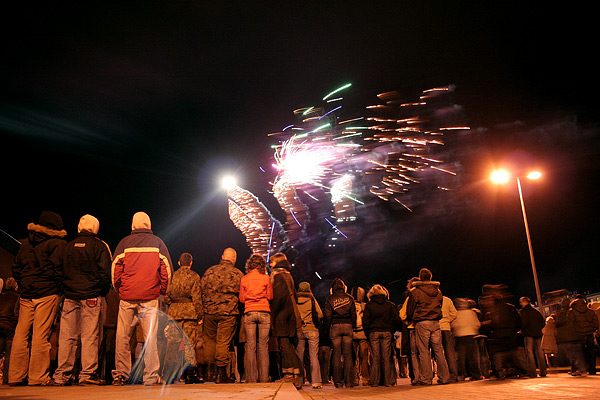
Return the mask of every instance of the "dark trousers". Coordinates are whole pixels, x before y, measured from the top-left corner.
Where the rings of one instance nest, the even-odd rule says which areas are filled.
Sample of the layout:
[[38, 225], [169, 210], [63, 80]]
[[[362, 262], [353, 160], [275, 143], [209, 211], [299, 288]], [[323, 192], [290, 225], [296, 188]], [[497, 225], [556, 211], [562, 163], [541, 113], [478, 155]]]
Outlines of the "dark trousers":
[[11, 350], [14, 333], [14, 330], [4, 329], [0, 328], [0, 355], [4, 355], [3, 371], [2, 380], [1, 384], [8, 384], [8, 372], [10, 361]]
[[296, 353], [294, 344], [292, 342], [295, 338], [285, 337], [278, 337], [278, 342], [281, 359], [281, 367], [283, 375], [290, 374], [300, 375], [300, 362]]
[[444, 349], [444, 353], [446, 357], [450, 378], [450, 382], [456, 382], [458, 374], [457, 362], [456, 345], [454, 336], [450, 330], [442, 330], [442, 344]]
[[340, 324], [333, 324], [330, 329], [330, 337], [332, 344], [332, 349], [333, 353], [332, 358], [332, 362], [334, 382], [336, 385], [340, 385], [344, 384], [348, 387], [353, 386], [353, 367], [352, 348], [353, 332], [352, 325], [347, 323]]
[[596, 357], [594, 339], [594, 334], [584, 336], [583, 349], [584, 355], [588, 371], [589, 374], [596, 375]]
[[[470, 375], [472, 379], [481, 379], [481, 374], [478, 347], [473, 335], [467, 335], [469, 336], [455, 337], [458, 356], [457, 364], [458, 370], [458, 376], [463, 378]], [[467, 364], [468, 366], [468, 373], [467, 370]]]

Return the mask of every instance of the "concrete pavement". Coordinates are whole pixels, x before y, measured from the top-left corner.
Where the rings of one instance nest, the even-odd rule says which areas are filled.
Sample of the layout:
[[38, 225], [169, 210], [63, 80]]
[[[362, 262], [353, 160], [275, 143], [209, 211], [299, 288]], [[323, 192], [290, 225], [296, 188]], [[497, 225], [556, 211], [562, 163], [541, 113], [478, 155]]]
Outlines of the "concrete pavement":
[[331, 384], [324, 385], [324, 389], [313, 389], [307, 384], [299, 392], [290, 383], [244, 384], [217, 385], [212, 383], [197, 385], [175, 384], [177, 385], [147, 387], [136, 385], [119, 387], [107, 386], [35, 387], [16, 387], [0, 386], [0, 400], [120, 400], [187, 399], [216, 399], [285, 400], [317, 400], [321, 399], [336, 400], [368, 399], [373, 400], [402, 400], [441, 399], [496, 400], [514, 399], [533, 400], [575, 399], [600, 399], [600, 376], [572, 377], [565, 373], [551, 374], [544, 378], [526, 379], [509, 379], [502, 381], [489, 380], [423, 387], [412, 387], [407, 379], [399, 379], [397, 386], [388, 388], [363, 386], [347, 389], [337, 389]]

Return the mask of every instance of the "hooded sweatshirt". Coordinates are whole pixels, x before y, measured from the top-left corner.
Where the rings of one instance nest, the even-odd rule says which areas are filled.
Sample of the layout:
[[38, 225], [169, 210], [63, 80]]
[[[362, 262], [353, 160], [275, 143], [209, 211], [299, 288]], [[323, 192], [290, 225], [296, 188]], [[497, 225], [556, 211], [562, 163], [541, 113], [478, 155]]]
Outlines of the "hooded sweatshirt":
[[356, 327], [356, 321], [357, 317], [356, 312], [356, 308], [354, 300], [346, 291], [346, 286], [342, 280], [337, 277], [333, 282], [331, 290], [332, 294], [326, 300], [323, 313], [324, 313], [324, 321], [327, 326], [346, 323], [351, 324], [353, 328]]
[[165, 295], [172, 276], [172, 265], [168, 249], [161, 239], [152, 233], [150, 219], [148, 215], [142, 212], [137, 212], [132, 219], [132, 233], [121, 240], [116, 247], [111, 269], [112, 282], [121, 300], [138, 301], [156, 300], [160, 295]]
[[417, 322], [431, 320], [440, 320], [442, 317], [442, 305], [443, 297], [439, 287], [440, 283], [436, 281], [416, 281], [412, 284], [414, 289], [409, 292], [409, 303], [407, 308], [412, 314], [407, 316], [410, 321]]
[[570, 309], [567, 315], [569, 322], [573, 324], [573, 327], [576, 333], [581, 336], [586, 336], [591, 335], [598, 330], [598, 319], [596, 313], [587, 306], [586, 302], [582, 299], [575, 299], [570, 304]]
[[83, 300], [106, 296], [110, 287], [111, 252], [107, 244], [98, 238], [99, 223], [97, 219], [90, 215], [84, 215], [80, 220], [78, 226], [78, 237], [67, 244], [64, 255], [63, 280], [62, 278], [63, 288], [66, 298], [74, 300]]
[[395, 305], [388, 300], [388, 292], [382, 285], [374, 285], [368, 293], [369, 302], [365, 306], [363, 317], [363, 326], [367, 334], [374, 332], [388, 332], [392, 333], [401, 328], [401, 321]]
[[318, 331], [319, 322], [323, 317], [322, 311], [309, 288], [306, 290], [300, 290], [300, 287], [297, 293], [297, 301], [298, 309], [302, 322], [301, 331]]

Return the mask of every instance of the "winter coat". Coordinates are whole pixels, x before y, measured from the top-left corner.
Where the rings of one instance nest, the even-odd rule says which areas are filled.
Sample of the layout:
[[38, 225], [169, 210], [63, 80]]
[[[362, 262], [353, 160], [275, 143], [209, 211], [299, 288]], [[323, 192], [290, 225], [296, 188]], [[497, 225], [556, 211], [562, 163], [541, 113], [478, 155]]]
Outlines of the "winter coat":
[[481, 324], [477, 315], [473, 310], [468, 308], [466, 309], [461, 309], [457, 310], [456, 318], [450, 323], [452, 332], [455, 337], [474, 336], [479, 335], [479, 328]]
[[440, 320], [440, 329], [444, 331], [451, 331], [451, 322], [455, 320], [457, 316], [457, 311], [454, 304], [450, 298], [443, 296], [442, 307], [442, 317]]
[[244, 312], [259, 311], [270, 312], [270, 308], [269, 301], [273, 299], [273, 286], [270, 278], [267, 274], [260, 273], [258, 269], [253, 269], [241, 278], [240, 290], [239, 295], [240, 302], [244, 303]]
[[5, 289], [0, 295], [0, 328], [9, 331], [14, 331], [16, 327], [18, 320], [19, 308], [20, 306], [19, 295], [16, 290], [12, 289]]
[[241, 281], [243, 275], [242, 271], [236, 268], [231, 261], [221, 259], [221, 263], [207, 269], [201, 279], [200, 285], [202, 297], [202, 302], [204, 314], [213, 315], [231, 316], [240, 314], [239, 293]]
[[574, 329], [578, 335], [583, 336], [591, 335], [598, 330], [598, 318], [595, 312], [589, 308], [587, 306], [586, 302], [582, 299], [575, 299], [570, 304], [570, 309], [567, 315], [568, 320], [573, 324]]
[[428, 320], [440, 320], [442, 317], [442, 305], [443, 297], [439, 287], [440, 283], [435, 281], [417, 281], [413, 283], [413, 288], [409, 293], [407, 309], [407, 319], [415, 323], [418, 322]]
[[505, 302], [502, 300], [496, 300], [490, 313], [487, 319], [484, 323], [489, 329], [489, 339], [498, 339], [513, 338], [521, 328], [521, 319], [518, 312], [514, 306]]
[[12, 271], [14, 277], [20, 289], [20, 296], [24, 299], [36, 299], [52, 295], [57, 295], [61, 293], [62, 261], [65, 247], [67, 243], [65, 239], [67, 233], [62, 228], [62, 219], [59, 225], [53, 228], [40, 224], [29, 223], [28, 228], [28, 238], [23, 240], [15, 259]]
[[556, 341], [559, 346], [562, 343], [577, 342], [581, 342], [584, 338], [576, 332], [573, 321], [568, 318], [568, 314], [569, 310], [564, 307], [556, 313]]
[[373, 332], [389, 332], [393, 333], [397, 330], [401, 329], [401, 320], [394, 303], [390, 302], [387, 298], [387, 292], [383, 293], [378, 288], [379, 285], [375, 285], [369, 292], [368, 296], [370, 300], [366, 305], [363, 316], [363, 326], [367, 335]]
[[112, 266], [112, 280], [121, 300], [146, 301], [157, 299], [161, 295], [166, 295], [172, 276], [172, 265], [168, 249], [161, 239], [153, 234], [150, 228], [150, 222], [146, 215], [138, 216], [139, 212], [134, 217], [131, 234], [121, 240], [115, 250]]
[[556, 324], [555, 319], [550, 315], [546, 320], [546, 325], [542, 330], [542, 334], [541, 347], [544, 353], [549, 354], [558, 354], [558, 348], [556, 338]]
[[355, 303], [353, 297], [346, 292], [346, 287], [342, 279], [336, 278], [332, 285], [332, 293], [326, 300], [323, 311], [324, 317], [324, 322], [328, 327], [334, 324], [338, 324], [347, 323], [352, 325], [353, 329], [356, 327], [356, 319], [357, 319]]
[[290, 273], [291, 267], [287, 260], [281, 260], [274, 268], [271, 277], [273, 285], [273, 299], [271, 303], [272, 332], [275, 337], [295, 337], [297, 329], [301, 327], [301, 322], [297, 307], [297, 303], [294, 280]]
[[542, 314], [537, 310], [530, 305], [532, 304], [527, 304], [520, 312], [521, 319], [522, 323], [521, 331], [524, 336], [528, 337], [541, 338], [542, 336], [542, 330], [545, 325], [545, 320]]
[[297, 304], [302, 323], [300, 330], [305, 331], [318, 331], [318, 327], [320, 326], [320, 322], [323, 317], [322, 311], [318, 303], [311, 292], [297, 292]]
[[164, 298], [165, 303], [169, 305], [168, 312], [168, 316], [176, 320], [199, 320], [203, 315], [203, 309], [201, 293], [201, 279], [199, 275], [188, 266], [181, 266], [173, 275], [171, 283]]
[[86, 230], [82, 230], [75, 239], [69, 242], [66, 247], [63, 258], [63, 270], [62, 283], [65, 296], [69, 299], [76, 300], [92, 299], [98, 297], [104, 297], [108, 293], [110, 286], [111, 253], [107, 244], [98, 238], [94, 232]]

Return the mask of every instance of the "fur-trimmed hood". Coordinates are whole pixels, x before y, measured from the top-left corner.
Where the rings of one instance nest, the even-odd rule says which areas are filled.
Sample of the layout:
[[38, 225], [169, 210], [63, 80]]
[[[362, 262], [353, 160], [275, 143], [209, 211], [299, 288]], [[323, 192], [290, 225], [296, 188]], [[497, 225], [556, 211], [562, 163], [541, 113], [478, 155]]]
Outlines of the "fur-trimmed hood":
[[27, 230], [33, 233], [41, 234], [50, 237], [64, 238], [67, 234], [66, 230], [62, 229], [59, 230], [50, 228], [45, 226], [33, 223], [28, 223]]
[[372, 300], [374, 296], [382, 296], [385, 300], [389, 299], [389, 293], [387, 289], [383, 286], [379, 284], [376, 284], [371, 288], [367, 294], [367, 299]]

